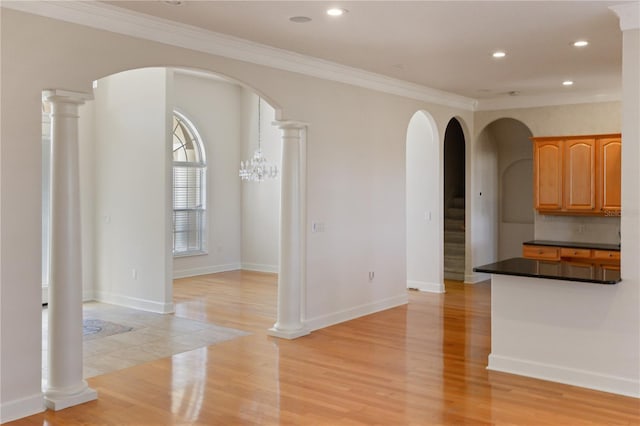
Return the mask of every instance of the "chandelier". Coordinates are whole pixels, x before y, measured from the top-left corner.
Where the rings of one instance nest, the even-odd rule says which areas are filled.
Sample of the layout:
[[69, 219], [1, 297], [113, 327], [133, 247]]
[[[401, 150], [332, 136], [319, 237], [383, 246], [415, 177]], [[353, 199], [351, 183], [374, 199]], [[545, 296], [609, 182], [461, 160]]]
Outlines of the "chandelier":
[[261, 98], [258, 96], [258, 148], [250, 159], [246, 161], [241, 161], [239, 173], [240, 178], [244, 181], [260, 182], [266, 179], [270, 179], [277, 178], [278, 174], [278, 167], [268, 163], [261, 150]]

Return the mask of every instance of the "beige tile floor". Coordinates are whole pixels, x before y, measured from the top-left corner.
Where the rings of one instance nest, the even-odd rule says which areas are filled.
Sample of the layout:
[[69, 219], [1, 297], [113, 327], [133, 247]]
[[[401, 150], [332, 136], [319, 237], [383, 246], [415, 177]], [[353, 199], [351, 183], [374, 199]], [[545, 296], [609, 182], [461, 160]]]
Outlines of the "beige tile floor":
[[[83, 305], [83, 315], [85, 319], [99, 319], [134, 328], [131, 331], [104, 337], [83, 341], [84, 378], [95, 376], [210, 345], [250, 334], [245, 331], [218, 326], [214, 324], [180, 318], [167, 314], [158, 314], [97, 302], [88, 302]], [[43, 308], [42, 325], [43, 330], [42, 341], [43, 352], [42, 365], [43, 384], [47, 377], [48, 325], [47, 308]]]

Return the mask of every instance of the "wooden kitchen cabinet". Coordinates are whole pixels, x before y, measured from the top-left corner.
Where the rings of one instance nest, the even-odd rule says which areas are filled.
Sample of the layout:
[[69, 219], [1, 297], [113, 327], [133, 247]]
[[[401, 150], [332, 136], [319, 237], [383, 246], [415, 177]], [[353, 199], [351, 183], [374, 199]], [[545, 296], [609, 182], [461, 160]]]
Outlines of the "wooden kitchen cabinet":
[[563, 247], [564, 248], [560, 248], [560, 257], [563, 258], [588, 259], [592, 257], [592, 249], [567, 248]]
[[564, 189], [564, 210], [570, 212], [590, 212], [595, 210], [596, 206], [596, 145], [594, 137], [584, 139], [571, 139], [564, 141], [564, 151], [565, 155], [563, 179]]
[[523, 257], [528, 258], [540, 260], [560, 260], [560, 248], [551, 246], [527, 245], [523, 245]]
[[584, 248], [523, 244], [522, 249], [522, 254], [524, 258], [551, 261], [557, 261], [564, 260], [580, 264], [585, 263], [615, 270], [619, 270], [620, 266], [620, 251], [616, 250], [607, 250]]
[[621, 155], [621, 134], [548, 137], [532, 137], [534, 154], [534, 206], [542, 214], [605, 215], [620, 215]]
[[612, 138], [604, 138], [598, 139], [597, 144], [598, 155], [600, 162], [598, 181], [600, 199], [597, 201], [601, 209], [605, 216], [618, 216], [621, 211], [621, 141], [620, 137], [614, 137]]
[[563, 179], [563, 148], [561, 140], [534, 140], [534, 169], [533, 173], [535, 206], [536, 210], [549, 210], [554, 211], [562, 209]]
[[599, 261], [603, 261], [620, 262], [620, 251], [606, 250], [593, 250], [592, 258]]

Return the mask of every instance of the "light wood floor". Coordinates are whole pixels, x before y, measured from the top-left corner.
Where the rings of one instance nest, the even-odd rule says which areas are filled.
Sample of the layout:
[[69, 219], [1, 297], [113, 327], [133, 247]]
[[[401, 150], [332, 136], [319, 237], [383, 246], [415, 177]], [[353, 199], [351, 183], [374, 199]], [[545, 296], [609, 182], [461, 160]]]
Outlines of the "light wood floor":
[[294, 341], [279, 340], [265, 335], [275, 318], [276, 285], [274, 275], [244, 272], [231, 272], [175, 281], [176, 315], [249, 331], [253, 335], [89, 379], [89, 385], [99, 392], [99, 400], [57, 412], [48, 412], [15, 422], [10, 425], [51, 425], [70, 424], [101, 425], [152, 425], [175, 424], [225, 425], [280, 424], [303, 425], [481, 425], [485, 424], [544, 425], [640, 424], [640, 400], [485, 370], [490, 347], [490, 288], [488, 284], [468, 285], [447, 281], [445, 295], [410, 292], [410, 304], [318, 331]]

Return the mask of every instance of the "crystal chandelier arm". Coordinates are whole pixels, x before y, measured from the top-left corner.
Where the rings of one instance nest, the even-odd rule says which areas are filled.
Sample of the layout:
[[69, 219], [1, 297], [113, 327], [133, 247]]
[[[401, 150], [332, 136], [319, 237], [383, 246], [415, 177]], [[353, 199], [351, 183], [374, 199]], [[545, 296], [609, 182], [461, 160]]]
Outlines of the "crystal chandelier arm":
[[266, 179], [270, 179], [277, 178], [278, 174], [278, 167], [268, 163], [261, 150], [261, 97], [258, 97], [258, 115], [257, 119], [258, 123], [258, 148], [250, 159], [245, 161], [241, 161], [239, 175], [242, 180], [260, 182]]

